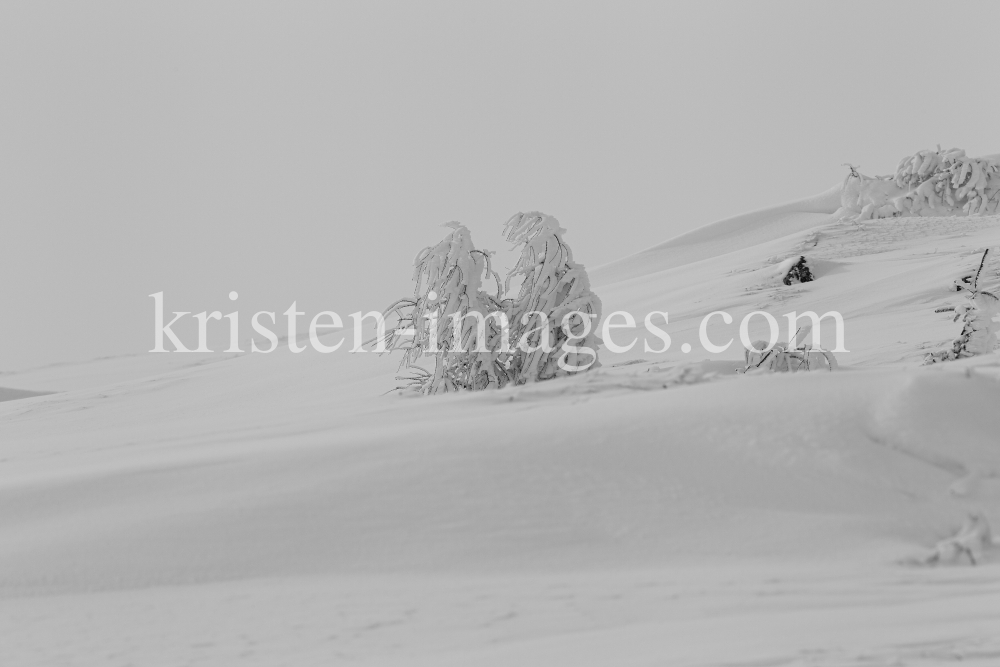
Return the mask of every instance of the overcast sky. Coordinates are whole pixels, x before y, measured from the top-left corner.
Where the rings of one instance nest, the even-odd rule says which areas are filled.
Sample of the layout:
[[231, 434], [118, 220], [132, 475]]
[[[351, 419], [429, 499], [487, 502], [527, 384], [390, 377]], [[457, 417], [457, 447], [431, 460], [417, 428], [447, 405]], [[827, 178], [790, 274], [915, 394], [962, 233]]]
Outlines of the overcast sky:
[[592, 268], [724, 217], [817, 193], [842, 179], [848, 161], [870, 174], [892, 172], [899, 157], [936, 144], [965, 147], [971, 154], [1000, 153], [1000, 91], [995, 63], [1000, 2], [543, 3], [531, 2], [101, 3], [2, 3], [0, 13], [0, 371], [149, 350], [153, 341], [153, 292], [164, 291], [168, 311], [233, 310], [227, 295], [235, 289], [244, 328], [255, 310], [284, 311], [294, 299], [305, 312], [374, 310], [409, 292], [413, 254], [443, 237], [449, 220], [466, 222], [478, 247], [502, 249], [501, 224], [515, 212], [539, 209], [560, 218], [577, 259]]

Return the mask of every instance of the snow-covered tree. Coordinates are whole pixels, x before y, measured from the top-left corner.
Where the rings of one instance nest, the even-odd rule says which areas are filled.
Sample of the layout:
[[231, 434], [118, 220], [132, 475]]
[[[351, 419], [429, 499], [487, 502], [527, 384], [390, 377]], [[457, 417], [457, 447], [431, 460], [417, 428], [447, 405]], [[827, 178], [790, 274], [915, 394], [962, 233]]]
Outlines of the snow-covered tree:
[[507, 277], [506, 286], [515, 278], [522, 278], [520, 289], [510, 308], [511, 338], [514, 348], [510, 369], [518, 384], [548, 379], [599, 366], [597, 347], [601, 342], [594, 331], [601, 315], [601, 301], [590, 288], [589, 279], [583, 265], [574, 262], [571, 250], [561, 237], [564, 232], [556, 218], [538, 211], [513, 215], [505, 225], [506, 239], [520, 248], [519, 260]]
[[955, 308], [956, 313], [953, 321], [963, 320], [963, 328], [959, 337], [955, 339], [950, 347], [925, 356], [924, 364], [930, 364], [994, 352], [997, 345], [998, 324], [994, 320], [1000, 313], [1000, 297], [993, 293], [979, 289], [979, 280], [990, 253], [989, 248], [984, 253], [978, 269], [967, 288], [967, 303]]
[[[398, 379], [407, 380], [409, 387], [424, 394], [501, 387], [557, 377], [599, 366], [597, 348], [600, 342], [594, 331], [601, 314], [601, 300], [591, 291], [585, 268], [572, 260], [572, 251], [561, 238], [564, 231], [553, 217], [538, 212], [514, 215], [505, 226], [506, 238], [521, 249], [519, 260], [503, 284], [492, 266], [492, 253], [474, 248], [468, 228], [456, 222], [448, 223], [452, 230], [439, 244], [423, 249], [414, 260], [414, 296], [393, 303], [383, 314], [397, 318], [383, 340], [386, 351], [403, 351], [401, 366], [409, 372]], [[522, 281], [516, 299], [503, 299], [504, 292], [517, 277]], [[496, 296], [483, 289], [484, 280], [496, 282]], [[420, 364], [427, 358], [433, 359], [433, 371]]]
[[[410, 386], [424, 394], [504, 386], [510, 379], [505, 367], [507, 354], [504, 349], [508, 331], [505, 321], [506, 315], [500, 302], [500, 278], [491, 266], [491, 253], [475, 249], [468, 228], [456, 222], [448, 223], [452, 230], [439, 244], [423, 249], [414, 260], [414, 296], [396, 302], [385, 311], [385, 315], [396, 314], [398, 324], [386, 333], [386, 350], [405, 352], [401, 367], [407, 368], [411, 374], [399, 377], [410, 382]], [[496, 280], [496, 298], [483, 289], [483, 278]], [[433, 359], [433, 371], [426, 370], [419, 363], [425, 356]]]
[[1000, 203], [1000, 165], [991, 159], [967, 157], [964, 150], [955, 148], [943, 152], [939, 147], [937, 151], [925, 150], [901, 160], [896, 172], [895, 181], [897, 186], [910, 190], [907, 194], [896, 199], [896, 207], [906, 215], [950, 215], [959, 210], [968, 215], [983, 215], [996, 212]]

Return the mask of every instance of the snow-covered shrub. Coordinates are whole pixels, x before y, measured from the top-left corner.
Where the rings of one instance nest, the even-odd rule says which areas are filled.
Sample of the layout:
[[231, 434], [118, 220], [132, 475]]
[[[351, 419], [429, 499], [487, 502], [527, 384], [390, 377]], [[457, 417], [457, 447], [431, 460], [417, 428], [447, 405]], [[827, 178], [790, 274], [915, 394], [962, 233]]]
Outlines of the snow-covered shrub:
[[[409, 382], [409, 387], [424, 394], [463, 390], [477, 390], [548, 379], [599, 367], [597, 348], [600, 342], [593, 329], [602, 312], [599, 298], [590, 290], [589, 279], [583, 266], [573, 261], [572, 252], [562, 239], [564, 231], [553, 217], [537, 212], [514, 215], [505, 226], [506, 239], [521, 247], [520, 258], [503, 285], [491, 262], [492, 253], [474, 248], [468, 228], [456, 222], [448, 223], [452, 230], [439, 244], [423, 249], [414, 260], [414, 296], [397, 301], [384, 312], [398, 319], [383, 339], [386, 351], [404, 351], [401, 367], [410, 372], [398, 378]], [[523, 279], [516, 299], [503, 299], [504, 292], [515, 278]], [[496, 297], [483, 289], [483, 281], [496, 280]], [[419, 364], [424, 357], [433, 357], [433, 373]]]
[[971, 286], [973, 278], [975, 274], [974, 272], [967, 272], [969, 273], [964, 273], [955, 279], [952, 283], [952, 291], [959, 292], [969, 289]]
[[556, 218], [539, 212], [530, 212], [513, 215], [505, 225], [506, 239], [520, 247], [520, 255], [517, 263], [507, 276], [506, 286], [515, 278], [523, 278], [520, 289], [510, 308], [511, 340], [515, 347], [510, 368], [517, 384], [548, 379], [599, 366], [596, 347], [601, 343], [594, 330], [601, 316], [601, 301], [591, 290], [588, 276], [583, 266], [574, 261], [571, 250], [561, 237], [564, 232]]
[[821, 370], [831, 371], [838, 369], [838, 363], [832, 352], [821, 348], [803, 344], [793, 348], [789, 347], [787, 343], [779, 342], [769, 350], [764, 351], [768, 343], [764, 341], [756, 341], [752, 344], [755, 349], [749, 349], [745, 351], [745, 364], [744, 373], [757, 372], [791, 372]]
[[926, 355], [924, 364], [928, 364], [990, 353], [995, 349], [997, 342], [997, 325], [993, 320], [1000, 312], [1000, 298], [988, 292], [980, 292], [969, 296], [969, 302], [955, 309], [956, 313], [954, 321], [963, 320], [962, 332], [949, 348]]
[[790, 285], [794, 282], [801, 283], [810, 282], [814, 280], [812, 273], [807, 263], [805, 256], [787, 258], [779, 265], [777, 271], [781, 277], [783, 284]]
[[1000, 202], [1000, 165], [989, 159], [967, 157], [964, 150], [955, 148], [943, 152], [939, 147], [937, 151], [924, 150], [902, 160], [897, 169], [895, 181], [898, 186], [907, 188], [911, 191], [895, 200], [897, 209], [911, 215], [947, 215], [959, 210], [968, 215], [995, 213]]
[[894, 176], [870, 177], [861, 174], [852, 166], [842, 189], [842, 205], [844, 211], [861, 219], [901, 216], [983, 215], [996, 213], [1000, 208], [1000, 164], [989, 158], [973, 158], [966, 155], [964, 150], [955, 148], [943, 151], [939, 146], [937, 150], [923, 150], [901, 159]]
[[[979, 268], [974, 275], [969, 286], [964, 288], [967, 292], [967, 302], [956, 308], [953, 321], [963, 320], [963, 328], [959, 337], [955, 339], [950, 347], [925, 356], [924, 364], [930, 364], [994, 352], [997, 345], [998, 324], [992, 320], [1000, 314], [1000, 297], [991, 292], [980, 290], [978, 285], [980, 276], [991, 250], [985, 250]], [[965, 281], [959, 281], [954, 284], [961, 289]]]
[[884, 176], [872, 177], [862, 174], [852, 165], [845, 165], [850, 167], [850, 172], [846, 177], [841, 190], [841, 212], [861, 220], [876, 218], [893, 217], [901, 214], [892, 202], [893, 198], [905, 191], [896, 185], [892, 176]]
[[[400, 367], [406, 367], [412, 374], [399, 378], [409, 381], [412, 388], [425, 394], [503, 386], [510, 380], [506, 367], [504, 313], [500, 301], [500, 277], [492, 268], [489, 252], [475, 249], [468, 228], [456, 222], [447, 224], [453, 229], [439, 244], [423, 249], [414, 260], [414, 296], [394, 303], [384, 312], [396, 314], [397, 325], [386, 333], [386, 350], [403, 350], [404, 357]], [[493, 297], [482, 289], [483, 277], [496, 280], [497, 296]], [[417, 363], [425, 355], [435, 359], [432, 373]]]
[[967, 519], [957, 534], [950, 538], [940, 541], [928, 555], [918, 561], [919, 564], [930, 565], [958, 562], [963, 556], [967, 558], [970, 564], [975, 565], [982, 561], [985, 551], [1000, 545], [997, 539], [993, 534], [986, 516], [979, 510], [970, 513]]

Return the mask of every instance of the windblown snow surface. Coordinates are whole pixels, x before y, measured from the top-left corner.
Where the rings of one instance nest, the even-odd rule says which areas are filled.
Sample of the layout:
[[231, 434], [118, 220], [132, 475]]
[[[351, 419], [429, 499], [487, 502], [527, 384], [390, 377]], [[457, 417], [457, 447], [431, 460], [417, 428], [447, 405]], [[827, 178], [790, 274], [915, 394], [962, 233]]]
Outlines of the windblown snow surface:
[[[627, 666], [668, 665], [1000, 665], [1000, 559], [988, 551], [976, 567], [963, 560], [934, 567], [914, 565], [977, 510], [1000, 528], [1000, 354], [920, 368], [922, 355], [947, 344], [961, 328], [934, 308], [962, 302], [949, 285], [1000, 240], [1000, 218], [898, 218], [852, 223], [834, 221], [837, 197], [826, 194], [708, 226], [591, 273], [607, 312], [669, 311], [672, 346], [667, 353], [602, 354], [603, 368], [575, 377], [498, 391], [415, 399], [389, 394], [398, 359], [365, 354], [138, 355], [0, 375], [8, 400], [0, 404], [0, 665], [187, 665]], [[749, 312], [842, 311], [848, 337], [839, 372], [736, 376], [742, 358], [738, 339], [725, 355], [709, 356], [697, 342], [698, 323], [715, 309], [733, 313], [733, 326], [714, 319], [709, 336], [720, 342], [736, 336], [739, 318]], [[785, 287], [774, 267], [798, 254], [808, 254], [817, 281]], [[767, 338], [758, 316], [753, 337]]]

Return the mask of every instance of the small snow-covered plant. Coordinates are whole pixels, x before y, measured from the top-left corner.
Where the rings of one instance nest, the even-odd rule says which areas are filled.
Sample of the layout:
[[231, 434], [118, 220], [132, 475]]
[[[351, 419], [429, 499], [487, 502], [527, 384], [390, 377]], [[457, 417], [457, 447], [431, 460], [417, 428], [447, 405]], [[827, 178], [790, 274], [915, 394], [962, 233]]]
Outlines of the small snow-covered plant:
[[751, 349], [745, 350], [745, 364], [744, 373], [759, 372], [792, 372], [822, 370], [832, 371], [838, 369], [838, 363], [833, 353], [822, 348], [804, 344], [800, 344], [793, 347], [783, 342], [778, 342], [769, 350], [764, 351], [768, 343], [764, 341], [755, 341]]
[[804, 256], [800, 256], [797, 260], [794, 257], [784, 261], [779, 267], [779, 271], [782, 276], [782, 282], [786, 285], [791, 285], [793, 281], [799, 283], [812, 282], [814, 278], [810, 269]]
[[[1000, 297], [993, 293], [979, 289], [979, 280], [990, 252], [988, 248], [984, 253], [981, 262], [968, 287], [963, 287], [964, 281], [954, 283], [960, 288], [967, 291], [967, 302], [956, 308], [953, 321], [963, 320], [963, 328], [961, 334], [953, 342], [951, 346], [943, 350], [926, 355], [924, 365], [990, 353], [996, 348], [997, 342], [998, 325], [994, 320], [1000, 313]], [[937, 310], [943, 312], [951, 308]]]
[[514, 348], [510, 368], [517, 384], [548, 379], [599, 366], [597, 347], [600, 342], [594, 330], [601, 316], [601, 301], [590, 288], [589, 278], [583, 266], [574, 261], [571, 250], [561, 237], [564, 232], [556, 218], [539, 212], [530, 212], [513, 215], [505, 225], [506, 239], [521, 248], [518, 262], [508, 275], [506, 284], [509, 289], [511, 279], [522, 278], [520, 289], [510, 308], [511, 340]]
[[[405, 353], [400, 368], [406, 367], [410, 374], [398, 378], [408, 381], [411, 388], [424, 394], [504, 386], [510, 379], [505, 367], [506, 318], [500, 299], [500, 278], [491, 266], [491, 253], [474, 248], [469, 230], [457, 222], [447, 223], [453, 229], [439, 244], [423, 249], [414, 260], [414, 297], [398, 300], [385, 311], [385, 315], [396, 314], [397, 325], [386, 333], [385, 346], [388, 351], [400, 350]], [[496, 280], [497, 294], [496, 298], [482, 289], [483, 277]], [[433, 357], [434, 369], [430, 372], [417, 363], [425, 356]]]
[[920, 564], [931, 565], [960, 561], [964, 555], [971, 565], [978, 565], [983, 559], [985, 551], [1000, 545], [1000, 541], [993, 535], [990, 524], [982, 511], [977, 510], [970, 513], [964, 524], [954, 536], [939, 542], [931, 552], [916, 562]]

